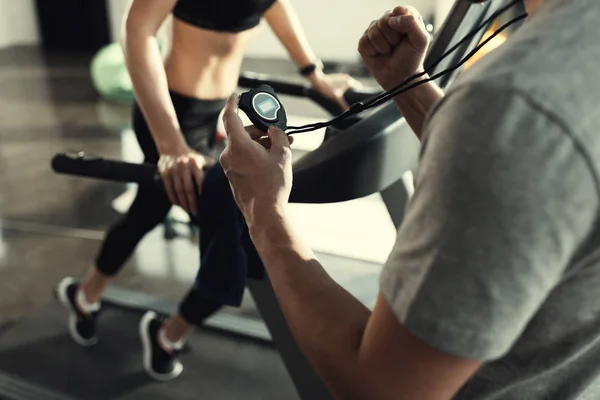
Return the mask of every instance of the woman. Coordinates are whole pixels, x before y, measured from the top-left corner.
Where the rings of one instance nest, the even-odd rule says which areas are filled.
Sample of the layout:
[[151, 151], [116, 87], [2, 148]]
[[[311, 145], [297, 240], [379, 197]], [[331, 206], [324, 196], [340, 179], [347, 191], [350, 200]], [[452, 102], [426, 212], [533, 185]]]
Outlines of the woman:
[[[173, 379], [181, 373], [183, 367], [176, 359], [176, 354], [190, 330], [223, 305], [239, 306], [243, 293], [248, 257], [254, 257], [241, 250], [239, 244], [245, 238], [228, 183], [220, 167], [210, 155], [219, 115], [228, 97], [236, 88], [245, 48], [253, 36], [263, 15], [302, 73], [318, 91], [346, 106], [341, 95], [354, 81], [346, 75], [324, 75], [308, 45], [292, 8], [287, 0], [134, 0], [125, 23], [124, 51], [136, 98], [133, 114], [133, 127], [147, 163], [157, 164], [167, 191], [162, 191], [154, 186], [139, 186], [137, 195], [128, 212], [108, 232], [94, 266], [79, 285], [71, 278], [65, 278], [57, 287], [58, 296], [69, 311], [69, 329], [74, 341], [86, 347], [96, 343], [95, 325], [103, 292], [131, 254], [140, 240], [163, 220], [173, 204], [181, 206], [189, 212], [201, 227], [201, 267], [195, 285], [181, 302], [178, 312], [163, 323], [152, 313], [146, 313], [140, 324], [140, 332], [144, 348], [144, 366], [151, 377], [161, 380]], [[172, 12], [173, 18], [171, 50], [163, 62], [155, 35], [162, 23]]]

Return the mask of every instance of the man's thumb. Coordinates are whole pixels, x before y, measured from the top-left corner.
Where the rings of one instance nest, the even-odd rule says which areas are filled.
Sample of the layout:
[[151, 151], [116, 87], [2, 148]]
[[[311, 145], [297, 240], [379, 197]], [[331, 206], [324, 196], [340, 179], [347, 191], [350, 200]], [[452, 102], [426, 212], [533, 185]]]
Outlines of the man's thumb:
[[290, 141], [288, 137], [285, 132], [275, 126], [271, 126], [268, 130], [267, 134], [271, 142], [271, 149], [275, 148], [290, 147]]
[[241, 140], [246, 139], [244, 138], [249, 137], [241, 120], [237, 113], [238, 109], [237, 102], [238, 102], [238, 98], [237, 94], [232, 94], [229, 98], [225, 107], [223, 115], [223, 121], [226, 134], [232, 141]]

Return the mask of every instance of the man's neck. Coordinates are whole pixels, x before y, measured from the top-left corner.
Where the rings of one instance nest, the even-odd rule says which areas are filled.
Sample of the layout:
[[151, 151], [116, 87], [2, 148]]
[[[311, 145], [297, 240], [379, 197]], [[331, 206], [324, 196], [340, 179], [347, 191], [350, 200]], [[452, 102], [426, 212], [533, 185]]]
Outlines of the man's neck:
[[537, 8], [546, 0], [524, 0], [525, 7], [528, 14], [530, 15], [534, 13]]

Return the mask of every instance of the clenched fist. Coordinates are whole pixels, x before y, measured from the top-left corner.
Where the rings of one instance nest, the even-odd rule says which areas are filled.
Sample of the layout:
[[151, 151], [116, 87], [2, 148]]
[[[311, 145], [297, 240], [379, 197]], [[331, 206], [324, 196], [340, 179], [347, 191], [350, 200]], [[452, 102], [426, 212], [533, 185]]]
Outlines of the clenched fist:
[[421, 15], [414, 7], [404, 6], [398, 6], [392, 11], [385, 13], [380, 19], [373, 21], [360, 39], [358, 50], [365, 64], [373, 76], [386, 91], [391, 89], [411, 76], [424, 70], [423, 63], [430, 41], [430, 36], [426, 28]]

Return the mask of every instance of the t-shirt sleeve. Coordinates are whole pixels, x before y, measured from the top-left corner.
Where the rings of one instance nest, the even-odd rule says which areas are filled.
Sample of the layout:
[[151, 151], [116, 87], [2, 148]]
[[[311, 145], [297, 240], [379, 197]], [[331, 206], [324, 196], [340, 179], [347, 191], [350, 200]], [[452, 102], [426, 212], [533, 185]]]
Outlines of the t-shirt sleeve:
[[522, 95], [507, 89], [488, 87], [483, 84], [470, 84], [448, 94], [437, 106], [426, 126], [426, 137], [416, 178], [415, 191], [408, 206], [393, 249], [383, 269], [380, 282], [382, 294], [400, 321], [407, 329], [433, 347], [457, 356], [488, 362], [505, 354], [519, 337], [545, 299], [561, 280], [569, 262], [590, 232], [597, 217], [598, 197], [597, 182], [577, 143], [561, 124]]

